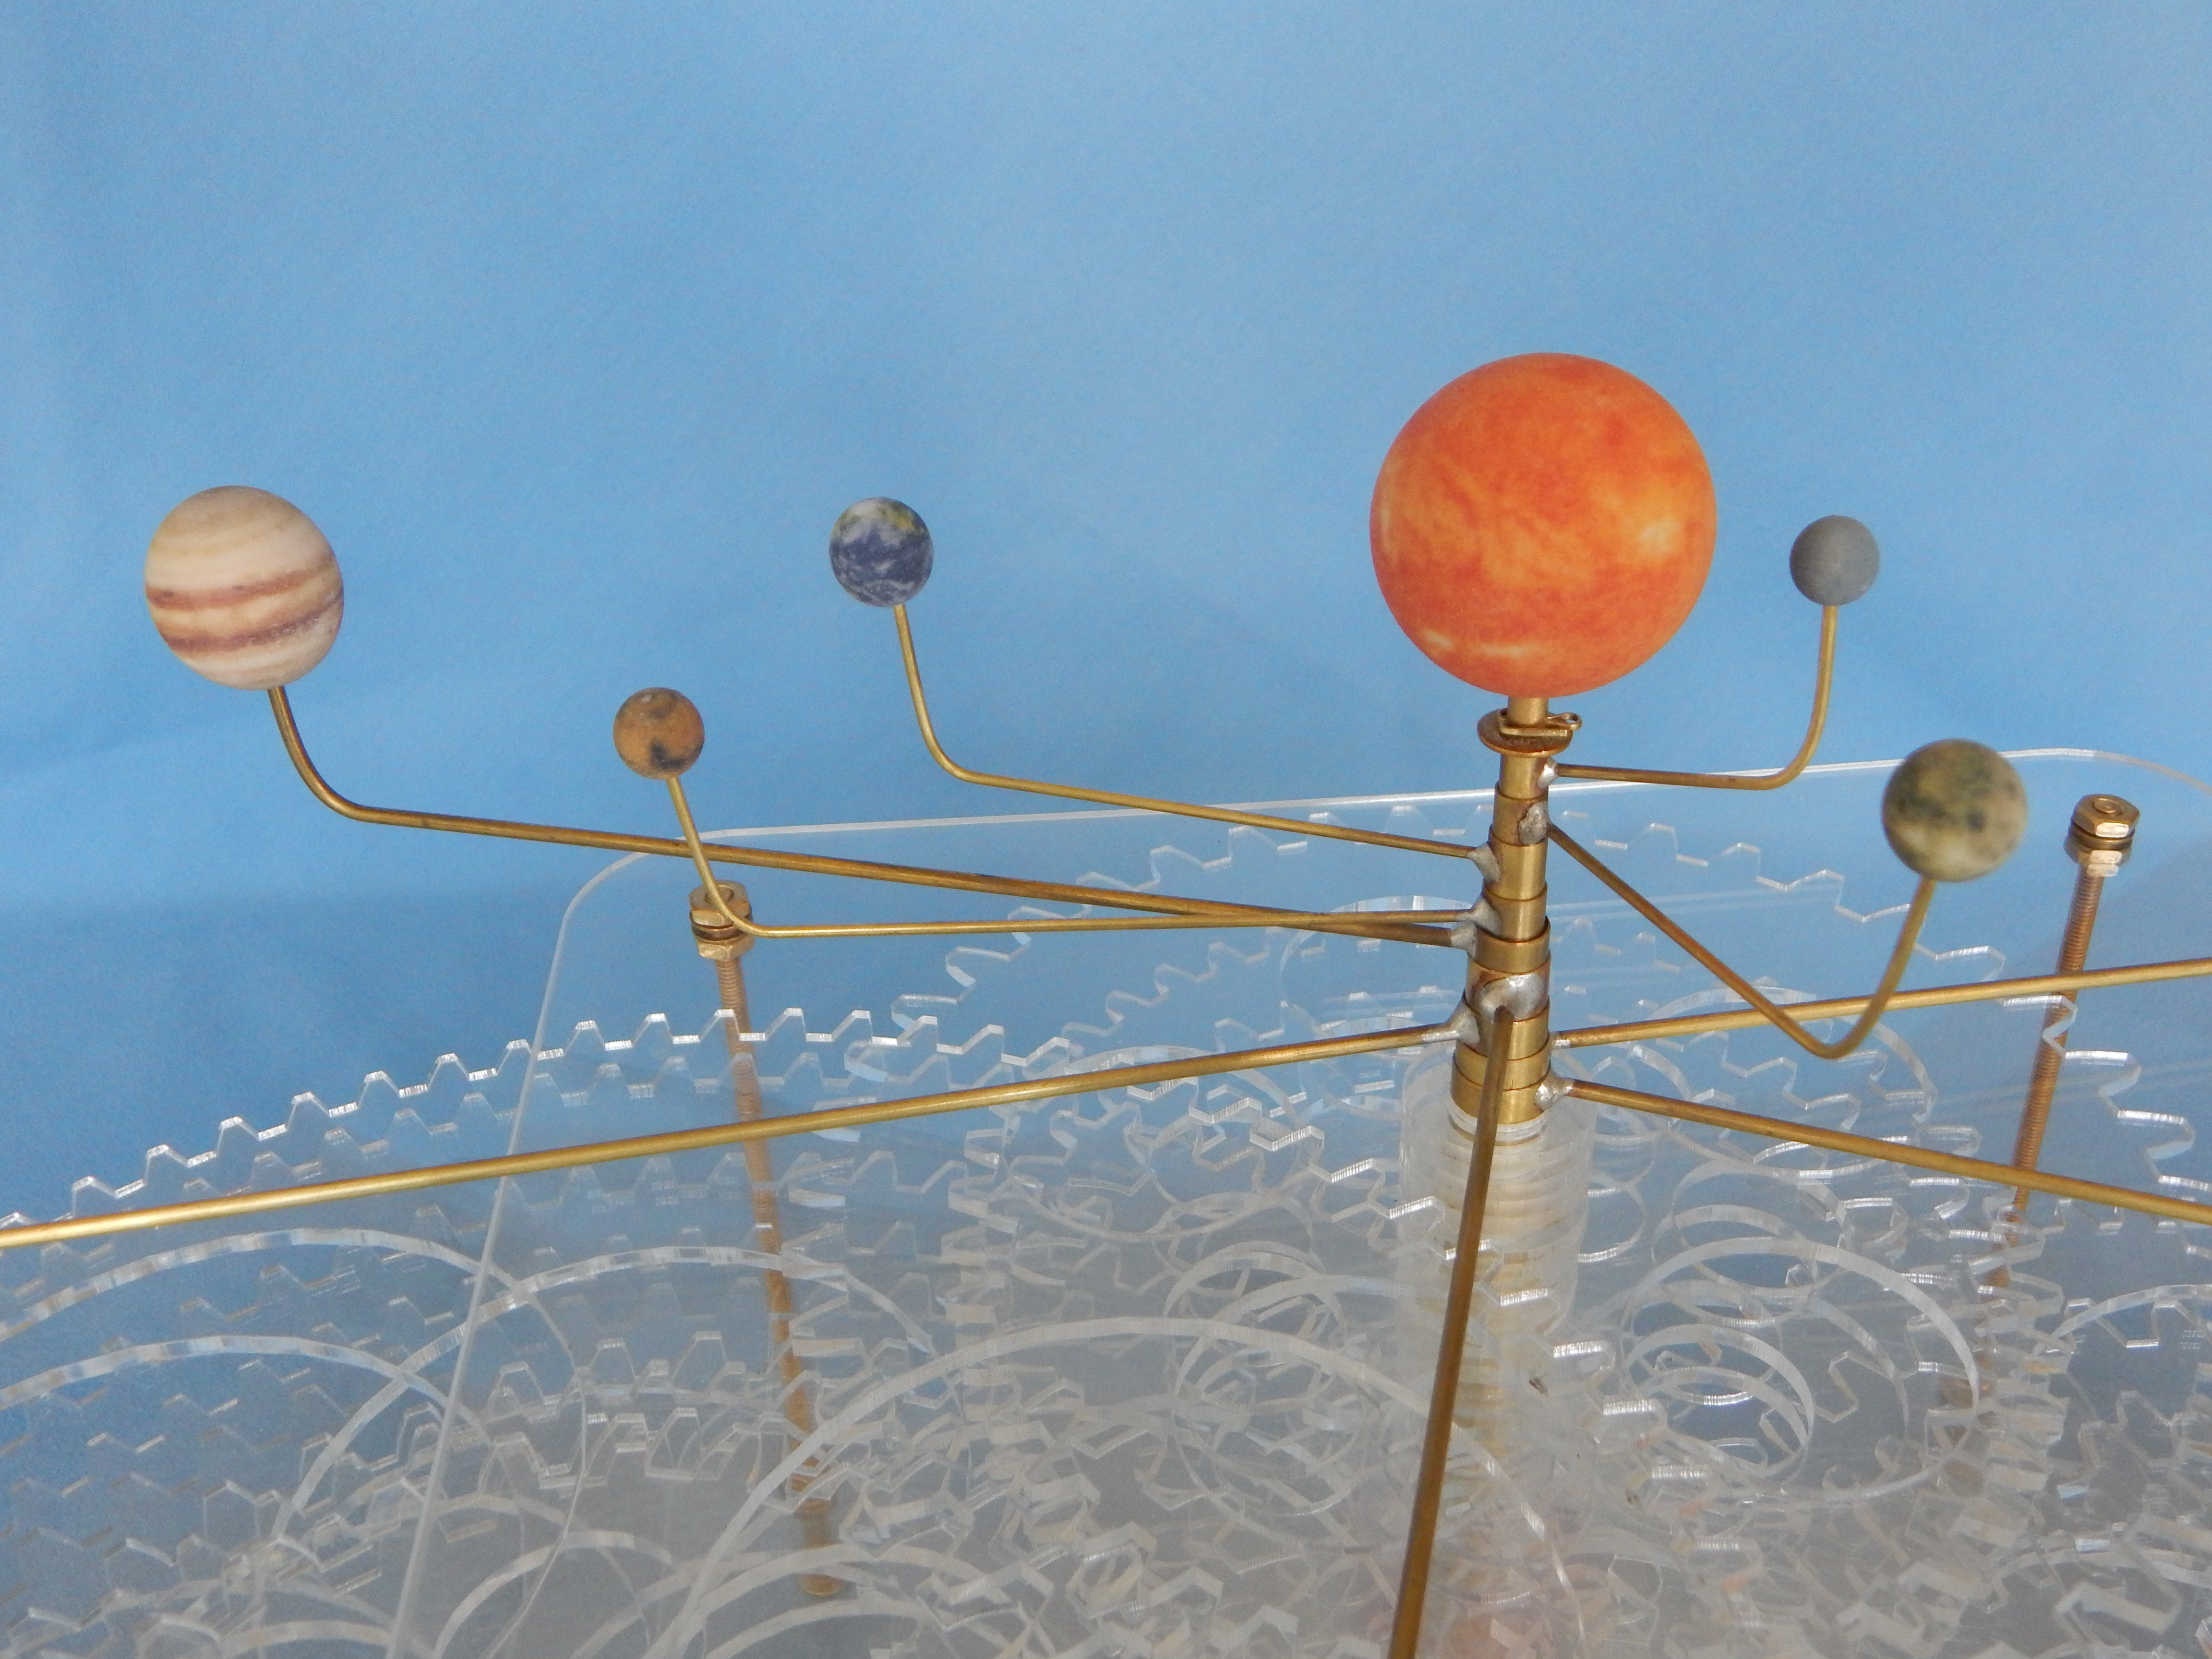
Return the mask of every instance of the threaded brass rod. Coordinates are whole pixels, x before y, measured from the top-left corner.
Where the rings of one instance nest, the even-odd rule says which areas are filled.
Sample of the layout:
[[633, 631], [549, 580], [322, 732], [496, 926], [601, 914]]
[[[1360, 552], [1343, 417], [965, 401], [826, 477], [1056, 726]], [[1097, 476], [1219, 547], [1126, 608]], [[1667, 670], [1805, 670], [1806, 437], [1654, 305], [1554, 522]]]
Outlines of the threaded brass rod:
[[[793, 1443], [802, 1443], [815, 1431], [816, 1419], [804, 1364], [793, 1343], [792, 1322], [795, 1305], [788, 1279], [780, 1269], [768, 1268], [762, 1274], [770, 1342], [783, 1385], [782, 1407]], [[766, 1115], [753, 1054], [739, 1034], [750, 1028], [748, 999], [742, 960], [733, 954], [714, 958], [721, 1006], [731, 1016], [724, 1034], [729, 1052], [736, 1118], [740, 1124], [762, 1122]], [[772, 1155], [769, 1141], [757, 1139], [743, 1143], [757, 1249], [764, 1255], [780, 1260], [784, 1249]], [[811, 1468], [795, 1473], [789, 1482], [805, 1545], [813, 1550], [831, 1547], [837, 1539], [830, 1500], [802, 1496], [816, 1477]], [[824, 1574], [805, 1574], [799, 1578], [803, 1589], [817, 1596], [833, 1595], [843, 1587], [841, 1581]]]
[[[2037, 1042], [2012, 1161], [2015, 1166], [2033, 1169], [2038, 1164], [2064, 1053], [2063, 1045], [2052, 1040], [2054, 1028], [2064, 1026], [2075, 1012], [2075, 999], [2067, 994], [2047, 1009]], [[2105, 876], [2086, 866], [2078, 870], [2056, 966], [2061, 975], [2077, 973], [2085, 963], [2095, 924]], [[2025, 1209], [2028, 1191], [2023, 1187], [2015, 1194], [2015, 1208]]]

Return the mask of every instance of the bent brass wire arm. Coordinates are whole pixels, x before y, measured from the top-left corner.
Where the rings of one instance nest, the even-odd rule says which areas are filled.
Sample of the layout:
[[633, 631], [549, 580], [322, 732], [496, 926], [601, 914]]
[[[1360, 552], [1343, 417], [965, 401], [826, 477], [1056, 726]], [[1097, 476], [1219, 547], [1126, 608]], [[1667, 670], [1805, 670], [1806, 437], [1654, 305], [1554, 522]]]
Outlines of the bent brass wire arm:
[[1838, 606], [1823, 605], [1813, 706], [1805, 738], [1792, 761], [1776, 772], [1749, 775], [1608, 768], [1560, 763], [1556, 769], [1559, 777], [1581, 780], [1648, 783], [1695, 787], [1761, 791], [1782, 787], [1799, 776], [1813, 759], [1823, 734], [1829, 706], [1838, 622]]
[[1923, 924], [1936, 885], [1931, 878], [1920, 878], [1886, 969], [1873, 996], [1865, 1000], [1856, 1020], [1842, 1038], [1830, 1043], [1812, 1036], [1801, 1023], [1728, 965], [1591, 853], [1554, 825], [1549, 838], [1752, 1006], [1753, 1010], [1808, 1053], [1821, 1060], [1837, 1060], [1854, 1050], [1875, 1025], [1897, 992]]
[[1224, 807], [1200, 805], [1162, 799], [1048, 782], [972, 770], [950, 758], [935, 733], [921, 680], [907, 609], [903, 604], [892, 607], [907, 683], [922, 739], [933, 760], [955, 779], [972, 784], [1091, 803], [1214, 821], [1305, 836], [1317, 836], [1464, 860], [1469, 850], [1464, 846]]
[[[1332, 912], [1325, 920], [1260, 907], [904, 866], [714, 843], [704, 848], [704, 857], [719, 863], [975, 892], [1047, 902], [1131, 910], [1183, 919], [1164, 924], [1174, 927], [1288, 927], [1417, 944], [1449, 945], [1448, 930], [1431, 924]], [[690, 847], [678, 839], [364, 805], [342, 795], [324, 779], [307, 753], [286, 691], [279, 686], [268, 693], [280, 736], [295, 769], [316, 799], [348, 819], [374, 824], [595, 848], [623, 854], [690, 858]], [[876, 933], [1100, 931], [1118, 919], [1049, 919], [1037, 921], [981, 924], [891, 924], [872, 929]]]

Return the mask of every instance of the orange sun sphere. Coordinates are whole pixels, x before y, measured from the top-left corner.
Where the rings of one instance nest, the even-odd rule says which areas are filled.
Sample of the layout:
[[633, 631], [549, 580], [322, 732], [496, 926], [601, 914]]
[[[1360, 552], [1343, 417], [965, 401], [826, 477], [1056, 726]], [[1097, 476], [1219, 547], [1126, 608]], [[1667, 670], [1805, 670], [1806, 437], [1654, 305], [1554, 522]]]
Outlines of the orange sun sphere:
[[1602, 686], [1636, 668], [1667, 642], [1690, 613], [1709, 572], [1717, 517], [1711, 476], [1698, 441], [1679, 414], [1650, 386], [1625, 371], [1595, 360], [1566, 354], [1532, 354], [1496, 361], [1455, 379], [1419, 408], [1393, 441], [1378, 476], [1370, 513], [1370, 542], [1378, 584], [1395, 620], [1421, 651], [1455, 677], [1504, 696], [1564, 696]]

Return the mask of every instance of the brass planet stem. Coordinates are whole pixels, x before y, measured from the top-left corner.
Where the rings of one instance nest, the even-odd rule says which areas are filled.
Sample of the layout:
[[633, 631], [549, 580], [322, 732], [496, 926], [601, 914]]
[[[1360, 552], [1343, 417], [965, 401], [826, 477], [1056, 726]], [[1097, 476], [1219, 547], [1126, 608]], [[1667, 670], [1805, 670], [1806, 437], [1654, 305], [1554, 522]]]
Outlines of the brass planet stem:
[[[816, 1431], [816, 1418], [803, 1360], [793, 1343], [792, 1325], [795, 1304], [788, 1279], [779, 1268], [769, 1268], [762, 1275], [770, 1343], [783, 1386], [782, 1404], [793, 1445], [801, 1443]], [[740, 1034], [751, 1029], [743, 962], [732, 951], [713, 957], [722, 1009], [730, 1016], [724, 1033], [730, 1056], [736, 1121], [741, 1124], [759, 1123], [766, 1117], [755, 1057]], [[784, 1245], [770, 1145], [764, 1139], [743, 1143], [757, 1249], [763, 1255], [781, 1260]], [[836, 1525], [830, 1499], [803, 1496], [817, 1476], [811, 1469], [794, 1474], [789, 1483], [805, 1543], [810, 1549], [826, 1549], [836, 1543]], [[824, 1574], [805, 1574], [799, 1580], [804, 1591], [819, 1596], [835, 1595], [842, 1588], [842, 1581]]]
[[1672, 920], [1654, 903], [1561, 830], [1553, 827], [1550, 837], [1601, 882], [1752, 1006], [1756, 1022], [1763, 1018], [1816, 1058], [1834, 1060], [1856, 1048], [1894, 1000], [1931, 904], [1936, 884], [1924, 876], [1919, 880], [1883, 975], [1874, 994], [1855, 1005], [1863, 1012], [1844, 1036], [1831, 1042], [1814, 1037], [1794, 1016], [1773, 1002]]
[[[767, 925], [724, 908], [721, 913], [726, 922], [749, 939], [783, 940], [842, 938], [917, 937], [991, 933], [1147, 931], [1248, 927], [1285, 927], [1313, 931], [1339, 931], [1346, 913], [1265, 911], [1249, 921], [1203, 915], [1188, 917], [1053, 918], [927, 923]], [[679, 776], [665, 779], [688, 848], [712, 902], [720, 905], [719, 884], [713, 876], [707, 849], [696, 828]], [[1449, 947], [1449, 936], [1441, 927], [1423, 927], [1429, 937], [1407, 941]], [[1431, 915], [1456, 921], [1459, 912], [1437, 910], [1395, 913], [1401, 916]]]
[[[710, 843], [704, 856], [718, 863], [989, 894], [1040, 902], [1209, 919], [1182, 926], [1292, 926], [1316, 931], [1419, 944], [1448, 944], [1447, 931], [1431, 924], [1335, 913], [1323, 916], [1224, 902], [787, 852]], [[374, 824], [603, 849], [623, 854], [688, 858], [692, 851], [684, 840], [364, 805], [341, 795], [323, 778], [307, 751], [285, 690], [280, 687], [268, 692], [281, 739], [296, 771], [317, 800], [344, 818]], [[927, 933], [1102, 930], [1115, 919], [1045, 919], [1034, 922], [874, 925], [864, 929], [826, 929], [812, 937], [888, 936], [916, 931]], [[1320, 828], [1282, 820], [1302, 831]]]
[[971, 784], [1124, 808], [1139, 810], [1458, 859], [1465, 858], [1466, 848], [1436, 842], [1222, 807], [1200, 805], [1165, 799], [975, 771], [951, 760], [938, 738], [928, 708], [906, 607], [902, 605], [893, 608], [908, 687], [922, 739], [933, 760], [952, 777]]
[[[1389, 1650], [1389, 1659], [1414, 1659], [1420, 1639], [1468, 1326], [1478, 1273], [1483, 1222], [1494, 1163], [1500, 1106], [1507, 1066], [1495, 1060], [1486, 1066], [1478, 1098], [1475, 1136], [1462, 1202], [1419, 1466]], [[1512, 1054], [1515, 1019], [1501, 1011], [1492, 1023], [1492, 1054], [1498, 1056]]]
[[1561, 763], [1558, 769], [1559, 776], [1578, 779], [1749, 791], [1765, 791], [1783, 787], [1799, 776], [1814, 757], [1823, 734], [1829, 708], [1839, 607], [1823, 606], [1813, 704], [1805, 737], [1795, 757], [1778, 772], [1750, 775], [1609, 768]]

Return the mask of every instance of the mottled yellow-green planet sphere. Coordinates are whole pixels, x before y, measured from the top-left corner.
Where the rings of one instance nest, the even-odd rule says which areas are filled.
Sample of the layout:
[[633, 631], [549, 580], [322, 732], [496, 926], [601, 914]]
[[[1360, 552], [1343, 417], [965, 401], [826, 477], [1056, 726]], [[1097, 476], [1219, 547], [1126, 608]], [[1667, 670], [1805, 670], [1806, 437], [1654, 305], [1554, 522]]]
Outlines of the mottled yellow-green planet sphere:
[[1895, 854], [1915, 873], [1942, 882], [1966, 882], [1990, 873], [2005, 862], [2017, 848], [2027, 825], [2027, 798], [2018, 773], [1999, 752], [1967, 739], [1945, 739], [1917, 749], [1893, 773], [1884, 792], [1881, 811], [1884, 830]]
[[223, 486], [197, 493], [175, 507], [158, 526], [147, 552], [144, 578], [149, 611], [164, 641], [185, 665], [214, 682], [236, 689], [266, 690], [289, 684], [319, 664], [337, 636], [343, 613], [343, 583], [332, 549], [311, 520], [291, 503], [267, 491], [246, 486]]

